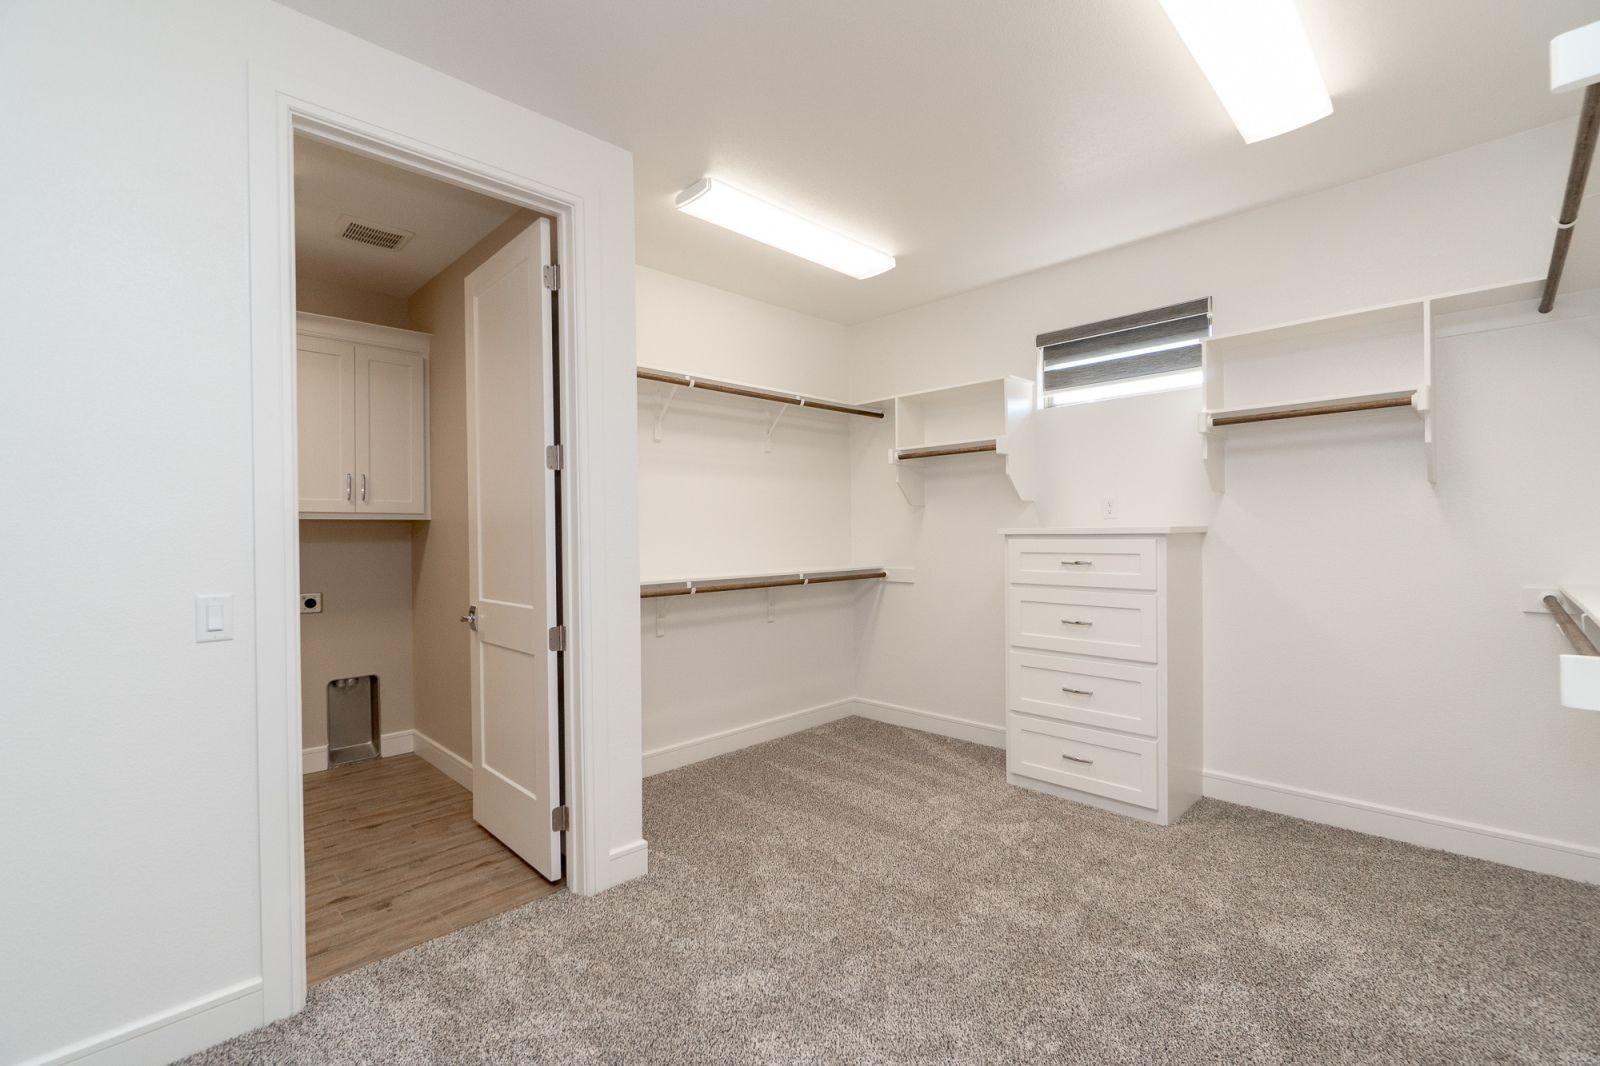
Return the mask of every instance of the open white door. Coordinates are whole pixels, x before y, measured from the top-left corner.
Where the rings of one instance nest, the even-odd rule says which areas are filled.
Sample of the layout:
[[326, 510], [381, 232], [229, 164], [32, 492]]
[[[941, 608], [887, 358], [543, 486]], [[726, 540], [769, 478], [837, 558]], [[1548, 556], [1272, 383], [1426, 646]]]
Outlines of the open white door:
[[540, 219], [466, 278], [466, 375], [468, 406], [468, 491], [470, 586], [474, 630], [471, 676], [474, 818], [550, 881], [562, 877], [560, 834], [553, 829], [553, 810], [559, 805], [557, 656], [549, 650], [549, 629], [556, 624], [558, 576], [555, 476], [546, 464], [546, 446], [554, 443], [553, 310], [544, 279], [551, 260], [550, 223]]

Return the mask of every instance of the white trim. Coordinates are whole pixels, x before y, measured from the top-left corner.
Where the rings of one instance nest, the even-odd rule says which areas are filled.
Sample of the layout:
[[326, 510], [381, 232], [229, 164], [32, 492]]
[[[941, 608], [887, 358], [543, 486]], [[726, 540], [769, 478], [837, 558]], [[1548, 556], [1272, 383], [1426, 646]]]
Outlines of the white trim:
[[913, 729], [1002, 749], [1006, 747], [1006, 731], [1004, 726], [855, 696], [849, 702], [855, 715], [872, 720]]
[[1203, 771], [1204, 796], [1311, 821], [1589, 883], [1600, 883], [1600, 848], [1567, 842], [1212, 770]]
[[403, 754], [411, 753], [414, 749], [415, 730], [407, 729], [381, 735], [379, 749], [381, 757], [390, 757]]
[[412, 749], [414, 753], [470, 792], [473, 786], [473, 763], [419, 731], [412, 731]]
[[[381, 757], [390, 757], [413, 752], [415, 731], [407, 729], [381, 735], [379, 745], [379, 753]], [[329, 767], [328, 746], [324, 745], [302, 748], [302, 773], [307, 775], [326, 771]]]
[[238, 1033], [252, 1029], [262, 1024], [262, 980], [254, 977], [112, 1031], [25, 1061], [18, 1066], [60, 1066], [67, 1063], [109, 1066], [113, 1063], [158, 1063], [174, 1061], [214, 1045]]
[[362, 78], [329, 77], [313, 50], [282, 67], [253, 59], [248, 67], [248, 127], [254, 584], [252, 600], [257, 733], [262, 993], [266, 1021], [292, 1014], [305, 1004], [305, 898], [297, 596], [299, 513], [295, 490], [294, 263], [292, 143], [296, 132], [536, 210], [557, 219], [558, 258], [571, 282], [560, 287], [559, 343], [567, 461], [563, 477], [564, 620], [571, 634], [564, 666], [565, 793], [574, 826], [567, 836], [567, 887], [577, 895], [591, 895], [612, 886], [618, 871], [639, 865], [608, 862], [609, 848], [640, 835], [638, 586], [634, 430], [630, 399], [635, 389], [631, 159], [626, 152], [477, 89], [373, 48]]
[[[643, 754], [643, 776], [650, 776], [828, 723], [850, 715], [852, 700], [844, 699], [785, 713], [690, 740], [651, 749]], [[631, 844], [612, 851], [611, 857], [614, 861], [625, 849], [637, 846]]]
[[426, 359], [431, 353], [432, 334], [302, 311], [297, 314], [297, 332], [330, 339], [375, 345], [420, 354]]
[[608, 863], [612, 870], [616, 883], [644, 876], [648, 869], [648, 846], [646, 841], [640, 839], [611, 849], [608, 856]]

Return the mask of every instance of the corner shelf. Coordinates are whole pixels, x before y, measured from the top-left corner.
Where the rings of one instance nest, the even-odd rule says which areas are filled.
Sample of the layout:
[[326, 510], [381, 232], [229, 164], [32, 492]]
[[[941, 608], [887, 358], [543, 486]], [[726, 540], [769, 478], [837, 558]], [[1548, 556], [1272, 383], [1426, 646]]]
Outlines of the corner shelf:
[[1203, 343], [1204, 397], [1199, 429], [1205, 435], [1204, 456], [1214, 491], [1224, 491], [1223, 443], [1226, 434], [1252, 423], [1403, 408], [1421, 417], [1425, 466], [1429, 482], [1436, 481], [1432, 392], [1432, 308], [1425, 298], [1208, 339]]
[[895, 471], [897, 484], [909, 504], [924, 506], [924, 462], [955, 455], [994, 454], [1003, 457], [1005, 473], [1022, 501], [1035, 499], [1035, 458], [1032, 443], [1032, 415], [1034, 411], [1034, 383], [1021, 377], [1009, 376], [950, 387], [900, 395], [892, 398], [895, 416], [894, 443], [887, 456]]

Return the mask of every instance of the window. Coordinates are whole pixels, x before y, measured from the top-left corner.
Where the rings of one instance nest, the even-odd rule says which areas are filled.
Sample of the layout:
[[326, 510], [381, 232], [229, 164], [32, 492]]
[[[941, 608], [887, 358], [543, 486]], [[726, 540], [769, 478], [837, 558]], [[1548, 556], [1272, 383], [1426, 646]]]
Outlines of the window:
[[1041, 358], [1041, 391], [1043, 406], [1073, 404], [1194, 386], [1201, 383], [1201, 340], [1211, 333], [1210, 297], [1039, 335], [1037, 342]]

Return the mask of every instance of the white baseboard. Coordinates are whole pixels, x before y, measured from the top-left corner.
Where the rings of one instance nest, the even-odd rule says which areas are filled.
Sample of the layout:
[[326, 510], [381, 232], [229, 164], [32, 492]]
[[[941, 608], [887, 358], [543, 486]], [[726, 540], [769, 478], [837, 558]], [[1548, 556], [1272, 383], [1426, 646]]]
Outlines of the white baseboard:
[[380, 754], [383, 758], [413, 752], [415, 731], [409, 729], [391, 733], [383, 734], [380, 738]]
[[167, 1064], [264, 1024], [261, 978], [253, 978], [112, 1031], [23, 1062], [20, 1066], [62, 1066], [69, 1063], [79, 1066], [108, 1066], [133, 1063]]
[[[415, 730], [401, 730], [380, 736], [379, 751], [381, 758], [410, 753], [414, 750]], [[302, 773], [307, 774], [323, 772], [329, 768], [328, 751], [327, 745], [302, 748]]]
[[607, 874], [607, 886], [616, 885], [635, 878], [644, 876], [648, 870], [648, 846], [646, 840], [640, 839], [631, 843], [610, 849], [608, 857], [610, 868]]
[[998, 748], [1006, 747], [1006, 731], [1004, 726], [858, 697], [849, 701], [852, 713], [872, 720]]
[[803, 731], [847, 716], [852, 713], [850, 700], [846, 699], [789, 712], [694, 739], [652, 749], [643, 753], [643, 775], [647, 777], [790, 734]]
[[412, 731], [412, 751], [421, 758], [469, 791], [473, 788], [473, 763], [440, 744], [420, 731]]
[[1378, 836], [1496, 862], [1523, 869], [1593, 883], [1600, 883], [1600, 848], [1556, 840], [1207, 769], [1203, 775], [1204, 796]]

